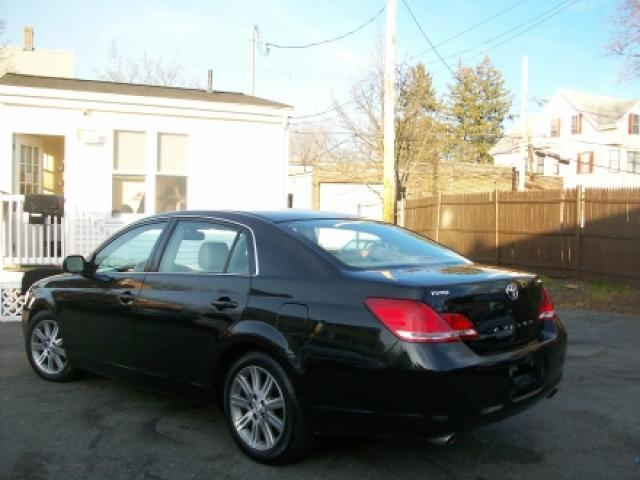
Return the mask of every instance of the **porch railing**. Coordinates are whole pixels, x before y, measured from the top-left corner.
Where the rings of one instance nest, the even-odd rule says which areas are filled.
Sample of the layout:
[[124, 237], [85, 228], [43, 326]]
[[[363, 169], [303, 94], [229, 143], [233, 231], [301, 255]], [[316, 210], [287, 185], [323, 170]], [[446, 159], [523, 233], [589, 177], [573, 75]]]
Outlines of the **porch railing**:
[[43, 224], [29, 224], [29, 213], [24, 211], [24, 195], [0, 194], [0, 271], [9, 267], [48, 265], [60, 265], [67, 254], [80, 254], [87, 257], [105, 240], [128, 223], [136, 219], [134, 216], [114, 217], [108, 214], [90, 213], [84, 211], [76, 205], [65, 204], [65, 217], [45, 216]]
[[29, 213], [24, 211], [24, 195], [0, 194], [0, 269], [10, 266], [61, 264], [67, 252], [67, 222], [65, 217], [45, 216], [41, 224], [29, 224]]

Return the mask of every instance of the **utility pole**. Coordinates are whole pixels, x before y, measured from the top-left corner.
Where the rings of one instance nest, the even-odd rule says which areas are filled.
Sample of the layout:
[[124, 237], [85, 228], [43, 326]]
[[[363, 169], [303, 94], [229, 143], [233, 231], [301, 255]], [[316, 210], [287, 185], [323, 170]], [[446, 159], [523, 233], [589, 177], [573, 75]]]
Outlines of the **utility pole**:
[[521, 128], [521, 136], [519, 162], [517, 166], [518, 174], [518, 191], [525, 191], [525, 179], [526, 163], [529, 157], [529, 143], [528, 120], [528, 102], [529, 98], [528, 93], [528, 56], [524, 54], [522, 58], [521, 77], [521, 110], [520, 114]]
[[255, 24], [252, 29], [252, 36], [251, 41], [252, 45], [251, 52], [251, 96], [255, 95], [255, 74], [256, 56], [257, 36], [258, 28]]
[[385, 48], [384, 80], [383, 123], [383, 145], [384, 181], [383, 221], [391, 223], [396, 223], [395, 213], [397, 200], [396, 195], [395, 148], [395, 56], [396, 34], [396, 0], [386, 0], [386, 9]]

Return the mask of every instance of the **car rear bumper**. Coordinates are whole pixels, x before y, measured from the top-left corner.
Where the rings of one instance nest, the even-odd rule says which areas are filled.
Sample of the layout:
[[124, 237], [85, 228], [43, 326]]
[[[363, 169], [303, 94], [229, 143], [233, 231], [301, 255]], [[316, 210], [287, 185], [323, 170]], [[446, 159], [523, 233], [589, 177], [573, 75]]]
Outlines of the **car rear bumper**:
[[[315, 430], [320, 433], [343, 433], [360, 435], [409, 434], [441, 435], [445, 433], [469, 430], [515, 415], [554, 393], [561, 379], [566, 350], [566, 334], [559, 323], [559, 333], [547, 341], [511, 352], [488, 356], [481, 356], [452, 345], [421, 350], [435, 355], [415, 355], [417, 347], [404, 344], [394, 363], [376, 370], [366, 370], [348, 367], [315, 373], [315, 383], [325, 386], [324, 393], [316, 391], [312, 394], [318, 397], [311, 410]], [[449, 360], [453, 359], [463, 366], [456, 368], [427, 368], [430, 360], [432, 365], [438, 365], [438, 355], [448, 350]], [[317, 381], [326, 374], [327, 378]]]

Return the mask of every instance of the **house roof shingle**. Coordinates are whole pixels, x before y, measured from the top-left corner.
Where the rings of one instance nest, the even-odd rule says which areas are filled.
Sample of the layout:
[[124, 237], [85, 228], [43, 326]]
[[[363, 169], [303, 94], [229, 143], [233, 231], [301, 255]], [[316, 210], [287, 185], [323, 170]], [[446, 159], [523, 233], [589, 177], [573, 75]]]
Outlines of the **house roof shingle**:
[[209, 92], [198, 89], [137, 84], [55, 77], [50, 77], [7, 73], [0, 78], [0, 85], [84, 92], [151, 97], [184, 100], [225, 103], [288, 109], [293, 107], [282, 103], [234, 92], [215, 91]]

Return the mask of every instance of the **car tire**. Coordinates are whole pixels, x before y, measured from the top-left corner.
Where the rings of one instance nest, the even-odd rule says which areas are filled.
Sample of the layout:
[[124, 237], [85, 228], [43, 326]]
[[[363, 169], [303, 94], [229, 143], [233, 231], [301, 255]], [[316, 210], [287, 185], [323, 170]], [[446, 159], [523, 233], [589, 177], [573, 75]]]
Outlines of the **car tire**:
[[281, 365], [270, 356], [257, 352], [253, 352], [245, 355], [237, 360], [228, 371], [225, 381], [223, 403], [226, 420], [233, 439], [242, 451], [251, 458], [264, 464], [281, 464], [291, 462], [301, 457], [310, 449], [313, 439], [313, 435], [308, 425], [295, 388], [290, 376]]
[[48, 311], [43, 311], [36, 314], [30, 319], [25, 338], [27, 357], [32, 368], [39, 376], [48, 381], [63, 382], [75, 379], [77, 375], [77, 371], [72, 365], [67, 355], [56, 317]]

